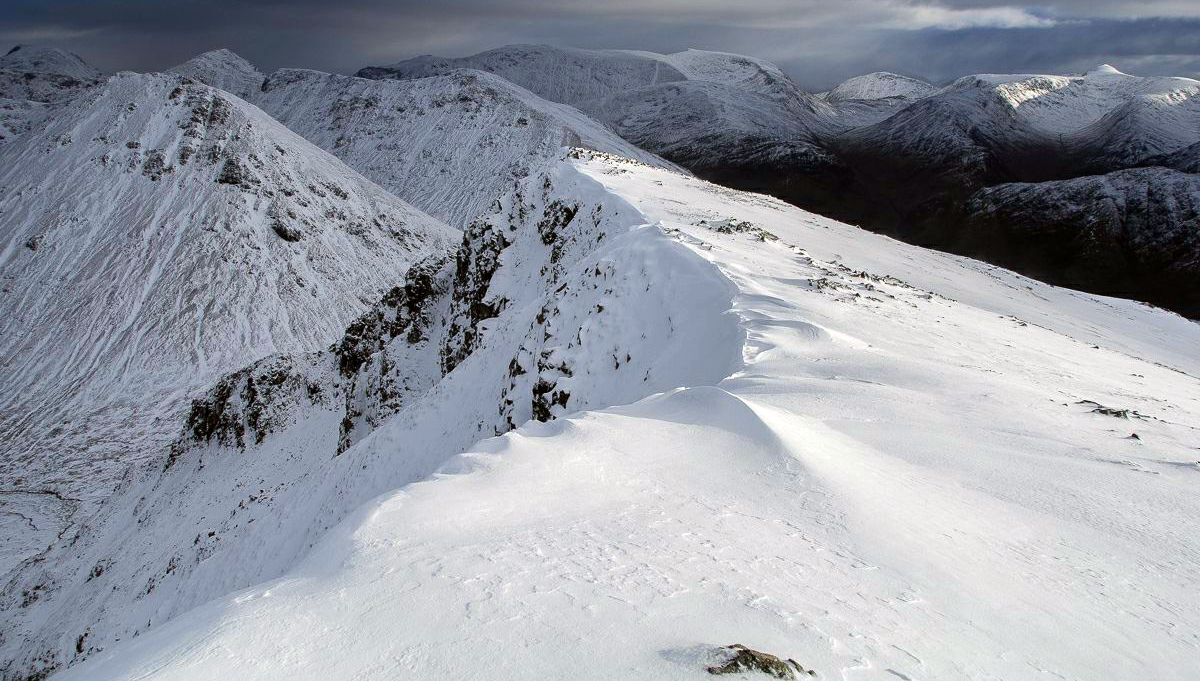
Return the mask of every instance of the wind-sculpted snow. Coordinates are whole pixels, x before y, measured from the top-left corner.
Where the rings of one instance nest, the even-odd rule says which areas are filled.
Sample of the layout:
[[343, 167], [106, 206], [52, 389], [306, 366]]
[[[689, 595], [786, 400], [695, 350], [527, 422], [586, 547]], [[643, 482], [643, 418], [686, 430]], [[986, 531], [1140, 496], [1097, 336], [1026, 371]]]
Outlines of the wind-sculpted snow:
[[588, 147], [660, 165], [666, 162], [632, 145], [569, 106], [549, 102], [492, 74], [465, 70], [414, 80], [371, 80], [290, 68], [272, 74], [254, 101], [286, 125], [405, 200], [455, 226], [465, 226], [516, 181], [531, 174], [538, 165], [557, 156], [564, 145]]
[[14, 552], [4, 551], [0, 572], [49, 543], [76, 509], [81, 515], [110, 494], [131, 468], [157, 458], [175, 435], [188, 398], [222, 374], [270, 353], [313, 350], [329, 342], [421, 256], [448, 247], [452, 231], [408, 206], [234, 96], [175, 76], [122, 74], [77, 97], [40, 127], [0, 148], [0, 212], [5, 216], [0, 241], [0, 354], [6, 363], [0, 399], [0, 502], [6, 511], [20, 514], [31, 494], [38, 495], [37, 516], [18, 529], [6, 513], [4, 529], [36, 536]]
[[[204, 447], [181, 454], [170, 475], [229, 489], [249, 495], [232, 511], [196, 489], [181, 497], [213, 503], [196, 543], [208, 560], [155, 558], [169, 569], [154, 591], [204, 584], [237, 569], [248, 579], [290, 539], [315, 548], [279, 578], [231, 593], [93, 655], [60, 679], [360, 679], [701, 678], [715, 648], [737, 641], [796, 661], [822, 678], [1190, 679], [1200, 612], [1193, 596], [1200, 556], [1194, 525], [1200, 328], [1160, 309], [1053, 288], [982, 263], [901, 244], [767, 199], [598, 155], [578, 153], [543, 185], [531, 182], [467, 234], [449, 285], [480, 292], [475, 348], [422, 399], [331, 460], [335, 432], [298, 422], [245, 451]], [[528, 423], [500, 437], [462, 445], [497, 428], [509, 398], [528, 415], [543, 378], [570, 396], [552, 423]], [[143, 534], [158, 531], [151, 496], [140, 511]], [[129, 622], [144, 621], [153, 594], [134, 604]], [[302, 470], [316, 471], [304, 485], [274, 486]], [[220, 557], [235, 547], [262, 547], [236, 561]], [[624, 407], [597, 408], [680, 385]], [[323, 527], [340, 519], [323, 538], [297, 527]], [[306, 454], [320, 431], [322, 456]], [[346, 506], [390, 489], [351, 513]], [[113, 584], [143, 583], [123, 573]]]
[[[55, 668], [152, 631], [168, 619], [217, 596], [278, 576], [297, 562], [326, 531], [375, 495], [425, 478], [476, 441], [502, 433], [531, 419], [548, 420], [578, 410], [630, 402], [676, 386], [717, 382], [737, 365], [740, 333], [729, 309], [732, 290], [713, 267], [640, 220], [642, 216], [566, 162], [549, 173], [529, 177], [468, 228], [452, 261], [425, 260], [324, 352], [273, 356], [226, 376], [193, 405], [177, 442], [160, 450], [159, 473], [129, 485], [80, 530], [64, 537], [6, 584], [0, 613], [7, 623], [3, 651], [9, 677]], [[612, 160], [613, 173], [645, 167], [633, 161]]]
[[173, 67], [170, 71], [236, 95], [241, 98], [250, 101], [256, 94], [266, 78], [255, 66], [238, 55], [227, 49], [218, 49], [201, 54], [186, 62]]

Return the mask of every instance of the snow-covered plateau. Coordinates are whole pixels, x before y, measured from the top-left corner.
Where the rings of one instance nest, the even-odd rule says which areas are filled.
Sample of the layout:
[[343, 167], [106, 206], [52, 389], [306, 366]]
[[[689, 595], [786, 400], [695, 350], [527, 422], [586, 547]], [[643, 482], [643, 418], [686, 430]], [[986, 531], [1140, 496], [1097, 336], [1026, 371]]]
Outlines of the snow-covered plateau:
[[[715, 646], [739, 643], [795, 660], [823, 679], [1193, 679], [1200, 621], [1196, 483], [1200, 472], [1200, 326], [1154, 307], [1055, 288], [973, 260], [913, 247], [804, 212], [774, 199], [728, 190], [688, 176], [592, 152], [576, 151], [517, 189], [465, 235], [456, 263], [431, 278], [424, 313], [394, 312], [401, 325], [378, 352], [429, 364], [422, 393], [337, 454], [337, 409], [288, 410], [256, 445], [193, 437], [161, 479], [109, 519], [125, 537], [93, 544], [115, 554], [100, 572], [75, 575], [58, 604], [135, 630], [103, 645], [55, 679], [546, 678], [703, 678]], [[43, 644], [77, 640], [84, 651], [102, 631], [61, 628]], [[321, 357], [293, 365], [319, 385]]]

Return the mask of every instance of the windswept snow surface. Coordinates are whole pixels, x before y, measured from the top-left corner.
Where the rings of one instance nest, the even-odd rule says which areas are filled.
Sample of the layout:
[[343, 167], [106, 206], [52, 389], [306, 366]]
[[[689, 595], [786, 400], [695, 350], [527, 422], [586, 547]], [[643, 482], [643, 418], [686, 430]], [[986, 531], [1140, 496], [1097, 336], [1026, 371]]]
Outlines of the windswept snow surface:
[[[1200, 420], [1200, 326], [1144, 305], [1057, 289], [978, 262], [912, 247], [810, 214], [765, 197], [718, 188], [693, 178], [584, 153], [557, 169], [559, 200], [582, 188], [626, 223], [627, 235], [601, 241], [593, 258], [631, 243], [673, 255], [648, 264], [654, 282], [686, 267], [688, 291], [710, 290], [729, 307], [692, 306], [676, 318], [664, 298], [622, 297], [619, 308], [688, 322], [693, 342], [673, 345], [677, 365], [704, 367], [729, 352], [742, 359], [725, 379], [693, 373], [689, 382], [626, 406], [582, 412], [479, 442], [428, 479], [379, 496], [333, 528], [306, 558], [280, 578], [223, 597], [96, 655], [55, 679], [329, 679], [455, 678], [702, 679], [706, 647], [739, 642], [797, 660], [826, 679], [1194, 679], [1200, 620], [1200, 540], [1197, 536]], [[392, 459], [404, 450], [403, 426], [388, 424], [341, 456]], [[580, 332], [586, 347], [594, 331], [618, 332], [599, 323]], [[721, 331], [734, 314], [741, 334]]]

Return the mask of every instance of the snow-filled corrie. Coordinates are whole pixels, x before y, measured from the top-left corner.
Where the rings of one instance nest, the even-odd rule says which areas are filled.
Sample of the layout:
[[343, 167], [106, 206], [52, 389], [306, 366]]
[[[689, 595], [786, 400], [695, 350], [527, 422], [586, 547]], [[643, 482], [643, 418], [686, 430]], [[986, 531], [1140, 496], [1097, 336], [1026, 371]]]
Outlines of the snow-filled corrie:
[[450, 262], [429, 259], [412, 268], [405, 282], [347, 328], [344, 336], [324, 352], [271, 357], [225, 377], [204, 397], [195, 401], [180, 440], [161, 456], [161, 476], [127, 490], [77, 533], [69, 534], [6, 585], [2, 616], [9, 622], [3, 642], [8, 674], [40, 673], [114, 647], [207, 600], [285, 573], [328, 530], [356, 507], [383, 492], [428, 477], [450, 457], [530, 419], [547, 420], [572, 411], [630, 402], [680, 385], [715, 384], [737, 366], [740, 331], [730, 308], [733, 291], [714, 266], [697, 258], [569, 163], [524, 181], [465, 231], [460, 249]]
[[[279, 578], [220, 597], [64, 672], [60, 679], [560, 678], [701, 679], [716, 647], [739, 642], [795, 661], [826, 679], [1191, 679], [1198, 642], [1200, 547], [1196, 534], [1200, 387], [1200, 327], [1148, 306], [1056, 289], [971, 260], [904, 245], [770, 200], [594, 154], [579, 153], [562, 167], [527, 229], [543, 223], [555, 202], [581, 205], [575, 221], [602, 205], [614, 227], [588, 257], [565, 266], [561, 293], [539, 277], [552, 270], [551, 243], [506, 249], [482, 303], [507, 309], [483, 324], [479, 344], [420, 404], [465, 408], [484, 397], [491, 412], [464, 413], [457, 423], [421, 430], [420, 414], [401, 412], [320, 469], [320, 481], [270, 515], [250, 510], [263, 537], [324, 524], [297, 520], [337, 497], [359, 499], [395, 487], [346, 516]], [[577, 368], [598, 358], [618, 336], [637, 354], [658, 347], [680, 386], [626, 406], [569, 413], [551, 423], [533, 423], [465, 448], [422, 482], [399, 486], [418, 452], [448, 451], [477, 420], [493, 424], [508, 357], [549, 300], [561, 309], [585, 290], [574, 276], [610, 259], [617, 272], [645, 273], [602, 299], [582, 294], [573, 310], [605, 308], [576, 328], [582, 343], [558, 346]], [[207, 449], [175, 465], [206, 465], [214, 478], [251, 457]], [[668, 314], [685, 338], [660, 337], [633, 324]], [[624, 367], [605, 374], [573, 371], [572, 379], [623, 387]], [[564, 409], [593, 408], [637, 397], [623, 388]], [[727, 329], [722, 304], [736, 315], [740, 332]], [[190, 585], [202, 584], [203, 560], [191, 569]], [[237, 565], [279, 555], [276, 546]], [[605, 314], [636, 315], [608, 326]], [[732, 351], [741, 366], [721, 365]]]

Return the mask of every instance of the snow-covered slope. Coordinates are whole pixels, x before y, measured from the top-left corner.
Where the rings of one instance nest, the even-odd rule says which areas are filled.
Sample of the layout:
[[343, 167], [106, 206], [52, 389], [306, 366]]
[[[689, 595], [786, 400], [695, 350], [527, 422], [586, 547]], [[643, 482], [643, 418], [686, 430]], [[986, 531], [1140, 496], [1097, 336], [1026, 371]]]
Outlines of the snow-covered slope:
[[873, 100], [898, 98], [907, 101], [913, 101], [935, 93], [938, 88], [922, 80], [887, 72], [876, 72], [848, 79], [826, 93], [826, 100], [833, 102], [849, 100]]
[[510, 45], [467, 57], [453, 58], [422, 56], [381, 67], [370, 67], [360, 70], [357, 75], [370, 78], [389, 78], [406, 79], [445, 74], [458, 69], [473, 69], [493, 73], [550, 101], [562, 103], [587, 111], [586, 103], [646, 85], [686, 80], [687, 76], [659, 58], [642, 53], [613, 50], [587, 50], [536, 45]]
[[374, 80], [287, 68], [271, 75], [253, 101], [286, 125], [408, 202], [457, 226], [464, 226], [484, 211], [497, 196], [510, 190], [514, 183], [532, 173], [539, 164], [558, 156], [562, 146], [583, 146], [664, 166], [666, 162], [632, 145], [573, 108], [545, 100], [497, 76], [469, 69], [414, 80]]
[[939, 89], [921, 80], [886, 72], [877, 72], [849, 79], [823, 95], [824, 99], [833, 105], [827, 115], [834, 120], [837, 127], [845, 129], [874, 124], [883, 120], [913, 102], [933, 94]]
[[775, 64], [750, 56], [702, 50], [690, 49], [685, 51], [663, 55], [649, 52], [638, 53], [670, 65], [684, 75], [687, 80], [721, 84], [767, 96], [777, 100], [793, 103], [803, 102], [810, 107], [821, 107], [811, 94], [805, 92]]
[[[1068, 156], [1070, 161], [1089, 170], [1107, 171], [1134, 166], [1147, 157], [1171, 152], [1200, 140], [1200, 82], [1189, 78], [1141, 77], [1124, 74], [1106, 64], [1082, 76], [1022, 75], [980, 75], [963, 77], [934, 97], [956, 105], [960, 115], [982, 121], [999, 116], [1010, 117], [1027, 138], [1041, 138], [1043, 145], [1058, 145], [1060, 154]], [[929, 125], [936, 126], [939, 121], [931, 120]]]
[[485, 70], [511, 80], [547, 99], [570, 104], [615, 130], [620, 136], [646, 150], [708, 177], [763, 189], [778, 180], [801, 188], [838, 182], [832, 159], [816, 138], [821, 134], [844, 126], [831, 104], [802, 90], [776, 66], [762, 60], [732, 54], [694, 50], [671, 54], [614, 50], [579, 50], [517, 45], [458, 59], [422, 57], [385, 67], [363, 69], [358, 74], [373, 78], [412, 78], [464, 67]]
[[29, 100], [37, 102], [53, 102], [72, 97], [81, 90], [98, 82], [101, 77], [101, 73], [85, 62], [77, 55], [56, 49], [37, 46], [17, 45], [0, 58], [0, 99]]
[[[160, 472], [133, 482], [77, 533], [67, 535], [5, 586], [0, 612], [8, 625], [2, 650], [9, 674], [36, 673], [108, 648], [211, 598], [280, 575], [328, 529], [376, 494], [423, 478], [481, 438], [503, 432], [531, 418], [547, 419], [574, 410], [627, 402], [680, 385], [719, 380], [737, 364], [737, 325], [727, 311], [731, 291], [706, 265], [647, 225], [631, 231], [638, 214], [565, 164], [552, 173], [530, 177], [467, 231], [455, 259], [441, 267], [436, 259], [414, 269], [403, 287], [390, 292], [325, 353], [273, 357], [227, 377], [194, 405], [178, 442], [159, 451]], [[641, 166], [623, 160], [613, 170]]]
[[81, 81], [95, 80], [100, 78], [101, 73], [77, 55], [59, 49], [30, 45], [17, 45], [0, 58], [0, 69], [32, 73], [52, 74], [69, 76]]
[[457, 58], [419, 57], [383, 67], [370, 67], [360, 70], [359, 75], [372, 78], [411, 78], [445, 73], [456, 68], [469, 68], [491, 72], [519, 85], [548, 100], [568, 104], [590, 114], [603, 109], [612, 109], [607, 100], [616, 97], [628, 97], [631, 91], [657, 92], [660, 86], [690, 81], [708, 83], [734, 94], [748, 92], [776, 101], [784, 109], [812, 114], [829, 108], [822, 100], [802, 90], [773, 63], [747, 56], [693, 49], [671, 54], [623, 50], [584, 50], [544, 46], [510, 45], [467, 57]]
[[224, 90], [249, 101], [259, 89], [266, 77], [252, 64], [230, 50], [222, 48], [203, 53], [186, 62], [173, 67], [169, 71], [183, 75], [216, 88]]
[[[1132, 173], [1103, 180], [1102, 174], [1143, 165], [1166, 165], [1187, 170], [1186, 149], [1200, 138], [1200, 83], [1186, 78], [1143, 78], [1121, 74], [1110, 67], [1079, 76], [982, 75], [966, 77], [872, 125], [854, 128], [823, 143], [852, 177], [854, 200], [844, 200], [834, 214], [931, 246], [985, 258], [1061, 284], [1104, 293], [1126, 295], [1190, 313], [1195, 305], [1185, 286], [1160, 282], [1159, 272], [1193, 271], [1190, 180], [1167, 173]], [[1038, 206], [1058, 206], [1049, 212], [1026, 211], [1034, 195]]]
[[48, 107], [45, 103], [29, 100], [0, 99], [0, 144], [5, 142], [32, 129], [48, 112]]
[[[230, 594], [105, 650], [57, 679], [341, 678], [703, 678], [714, 646], [738, 642], [796, 659], [823, 678], [1190, 679], [1200, 610], [1193, 596], [1200, 548], [1194, 531], [1200, 327], [1159, 309], [1049, 287], [981, 263], [901, 244], [758, 196], [723, 189], [685, 176], [588, 154], [579, 154], [501, 205], [492, 225], [468, 235], [463, 246], [510, 243], [497, 257], [461, 257], [455, 271], [493, 320], [476, 326], [478, 347], [411, 412], [400, 412], [336, 458], [324, 457], [305, 490], [246, 482], [237, 508], [211, 507], [195, 541], [199, 557], [250, 546], [249, 534], [271, 539], [263, 549], [212, 565], [188, 554], [158, 565], [157, 587], [127, 615], [129, 623], [144, 620], [164, 586], [197, 601], [195, 586], [229, 578], [228, 566], [251, 573], [285, 541], [314, 541], [320, 523], [297, 518], [401, 485], [351, 513], [280, 579]], [[532, 423], [444, 460], [461, 439], [443, 443], [446, 413], [462, 414], [457, 423], [497, 424], [497, 385], [544, 385], [549, 395], [571, 390], [564, 411], [627, 401], [673, 384], [682, 386], [623, 407], [576, 413], [549, 424]], [[271, 455], [200, 449], [183, 455], [171, 470], [206, 467], [207, 479], [257, 467], [272, 477], [301, 474], [271, 463], [306, 447], [312, 431], [297, 422]], [[105, 569], [89, 598], [82, 577], [68, 602], [81, 603], [146, 583]], [[130, 514], [155, 535], [158, 530], [170, 484]], [[656, 321], [646, 329], [605, 315]], [[217, 500], [186, 489], [183, 508], [202, 498]], [[68, 644], [80, 633], [64, 631], [54, 641]]]
[[[8, 512], [4, 519], [38, 535], [0, 560], [0, 573], [32, 550], [40, 550], [63, 529], [62, 519], [110, 494], [129, 468], [157, 455], [175, 435], [188, 398], [225, 372], [272, 352], [313, 350], [329, 342], [372, 301], [398, 281], [411, 261], [449, 245], [451, 229], [408, 206], [240, 99], [177, 76], [122, 74], [72, 100], [41, 128], [0, 147], [0, 282], [0, 353], [5, 365], [0, 393], [0, 501]], [[35, 512], [25, 528], [16, 514], [31, 504]]]
[[1187, 173], [1200, 174], [1200, 141], [1167, 154], [1147, 158], [1142, 161], [1141, 166], [1158, 166], [1170, 168]]
[[1164, 105], [1182, 103], [1200, 88], [1200, 82], [1187, 78], [1131, 76], [1106, 65], [1102, 65], [1082, 76], [1018, 75], [984, 75], [972, 77], [973, 81], [991, 86], [1015, 111], [1020, 118], [1038, 131], [1053, 135], [1064, 135], [1078, 132], [1125, 105], [1142, 100], [1161, 100]]
[[809, 154], [819, 155], [823, 152], [813, 144], [814, 136], [810, 122], [782, 105], [774, 98], [751, 92], [734, 92], [727, 86], [711, 82], [687, 81], [632, 90], [592, 106], [593, 114], [627, 140], [688, 167], [701, 169], [718, 158], [724, 165], [747, 156], [762, 154], [753, 163], [763, 163], [768, 159], [784, 155], [787, 143], [800, 143]]

